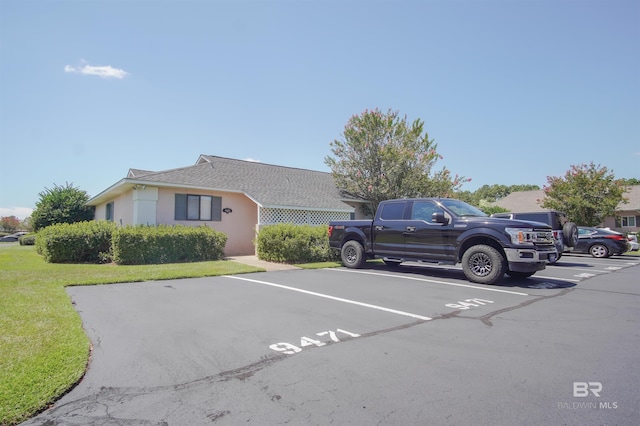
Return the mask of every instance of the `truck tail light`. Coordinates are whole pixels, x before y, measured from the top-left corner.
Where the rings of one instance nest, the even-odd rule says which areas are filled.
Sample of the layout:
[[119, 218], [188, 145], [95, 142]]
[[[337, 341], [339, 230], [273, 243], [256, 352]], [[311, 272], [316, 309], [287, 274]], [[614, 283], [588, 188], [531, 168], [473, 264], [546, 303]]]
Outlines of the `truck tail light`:
[[331, 238], [333, 230], [333, 226], [329, 226], [328, 229], [328, 237]]

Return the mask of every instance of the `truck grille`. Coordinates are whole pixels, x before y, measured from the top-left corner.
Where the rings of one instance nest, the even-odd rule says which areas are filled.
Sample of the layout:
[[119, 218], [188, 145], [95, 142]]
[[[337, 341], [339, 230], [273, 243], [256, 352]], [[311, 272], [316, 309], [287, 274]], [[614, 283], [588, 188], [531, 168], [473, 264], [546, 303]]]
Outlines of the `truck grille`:
[[554, 238], [553, 231], [545, 229], [534, 229], [533, 234], [533, 243], [537, 245], [547, 245], [554, 246], [555, 242]]

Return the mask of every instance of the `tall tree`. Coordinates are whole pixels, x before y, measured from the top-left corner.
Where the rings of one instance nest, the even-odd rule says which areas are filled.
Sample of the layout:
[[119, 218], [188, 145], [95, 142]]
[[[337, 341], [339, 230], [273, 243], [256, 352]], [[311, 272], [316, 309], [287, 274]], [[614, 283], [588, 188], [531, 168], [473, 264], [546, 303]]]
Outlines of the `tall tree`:
[[9, 216], [1, 217], [0, 220], [0, 228], [1, 226], [4, 231], [12, 232], [16, 230], [20, 227], [20, 221], [17, 217], [12, 215], [13, 216]]
[[596, 226], [602, 223], [605, 217], [613, 215], [618, 204], [627, 200], [623, 195], [625, 191], [625, 184], [623, 179], [615, 179], [614, 173], [606, 168], [591, 162], [590, 164], [572, 165], [563, 177], [547, 177], [548, 184], [543, 187], [545, 195], [542, 206], [546, 208], [561, 210], [568, 214], [572, 221], [585, 226]]
[[40, 198], [36, 205], [31, 217], [31, 224], [34, 231], [36, 231], [50, 225], [60, 223], [71, 223], [92, 220], [94, 217], [94, 208], [86, 205], [89, 198], [88, 194], [84, 191], [66, 182], [66, 186], [60, 186], [56, 185], [51, 189], [47, 188], [39, 194]]
[[[467, 191], [463, 191], [456, 193], [456, 197], [473, 205], [480, 208], [486, 212], [490, 205], [513, 192], [536, 190], [540, 190], [539, 185], [527, 184], [513, 185], [507, 186], [505, 185], [495, 184], [493, 185], [484, 185], [473, 192]], [[491, 212], [498, 212], [503, 210], [497, 210]]]
[[409, 124], [406, 117], [400, 117], [398, 112], [390, 110], [386, 113], [376, 110], [365, 110], [362, 114], [352, 116], [345, 127], [342, 140], [334, 140], [330, 145], [334, 157], [329, 156], [325, 157], [325, 162], [331, 170], [338, 186], [346, 195], [370, 201], [374, 214], [380, 202], [389, 199], [407, 197], [450, 196], [468, 179], [453, 175], [444, 167], [438, 171], [433, 171], [435, 163], [443, 157], [436, 152], [437, 146], [424, 130], [424, 124], [419, 118]]
[[640, 185], [640, 179], [636, 178], [631, 178], [627, 179], [623, 179], [625, 184], [630, 186], [635, 185]]

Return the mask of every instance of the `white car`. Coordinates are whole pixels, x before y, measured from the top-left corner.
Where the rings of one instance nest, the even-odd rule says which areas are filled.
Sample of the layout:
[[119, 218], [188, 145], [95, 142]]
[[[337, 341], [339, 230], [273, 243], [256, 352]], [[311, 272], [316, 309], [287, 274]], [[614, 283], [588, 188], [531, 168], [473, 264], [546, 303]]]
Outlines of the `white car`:
[[630, 250], [628, 251], [636, 251], [640, 249], [640, 244], [638, 243], [637, 236], [632, 234], [629, 234], [628, 237], [628, 241], [630, 246]]

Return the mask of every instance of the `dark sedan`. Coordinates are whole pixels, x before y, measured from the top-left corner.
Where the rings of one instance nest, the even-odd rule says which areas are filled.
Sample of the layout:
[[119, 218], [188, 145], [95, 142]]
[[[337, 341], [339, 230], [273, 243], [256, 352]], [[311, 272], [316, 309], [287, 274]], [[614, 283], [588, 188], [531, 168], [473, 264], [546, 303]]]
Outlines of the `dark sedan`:
[[573, 250], [573, 252], [580, 253], [587, 253], [596, 258], [605, 258], [614, 255], [618, 255], [627, 252], [629, 248], [628, 240], [624, 235], [617, 232], [605, 229], [589, 227], [578, 227], [578, 243]]
[[16, 233], [0, 237], [0, 242], [16, 242], [20, 239], [19, 238], [27, 234], [27, 232], [16, 232]]

